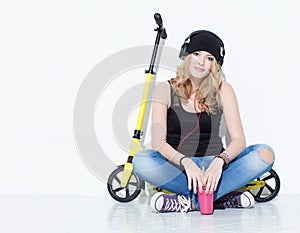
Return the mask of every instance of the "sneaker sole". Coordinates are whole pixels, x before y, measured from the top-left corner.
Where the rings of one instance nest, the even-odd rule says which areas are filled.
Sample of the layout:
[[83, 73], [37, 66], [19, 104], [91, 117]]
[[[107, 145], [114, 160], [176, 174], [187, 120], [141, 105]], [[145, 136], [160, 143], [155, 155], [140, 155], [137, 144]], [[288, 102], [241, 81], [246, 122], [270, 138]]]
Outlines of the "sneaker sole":
[[161, 196], [165, 194], [161, 192], [158, 192], [154, 194], [151, 199], [150, 204], [152, 208], [155, 212], [159, 212], [161, 211], [157, 210], [156, 205], [155, 206], [157, 199]]
[[244, 192], [241, 197], [241, 203], [243, 208], [250, 208], [254, 205], [255, 201], [254, 198], [251, 193], [247, 192]]

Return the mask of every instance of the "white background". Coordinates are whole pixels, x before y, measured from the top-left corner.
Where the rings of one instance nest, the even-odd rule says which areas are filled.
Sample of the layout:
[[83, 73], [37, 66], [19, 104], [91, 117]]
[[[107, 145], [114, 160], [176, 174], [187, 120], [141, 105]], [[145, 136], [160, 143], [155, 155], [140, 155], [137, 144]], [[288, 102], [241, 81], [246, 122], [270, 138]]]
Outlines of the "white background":
[[[214, 31], [223, 39], [226, 49], [225, 63], [223, 67], [228, 81], [234, 86], [238, 99], [248, 144], [262, 142], [272, 145], [276, 153], [276, 163], [274, 169], [279, 173], [282, 183], [281, 193], [299, 193], [297, 174], [299, 167], [299, 103], [299, 80], [300, 3], [296, 0], [262, 0], [242, 1], [237, 0], [217, 1], [187, 0], [143, 1], [138, 0], [116, 1], [107, 1], [91, 0], [87, 1], [55, 0], [12, 0], [0, 2], [0, 61], [1, 65], [0, 106], [1, 111], [0, 132], [0, 194], [14, 194], [96, 195], [107, 192], [105, 184], [96, 178], [85, 166], [77, 150], [73, 134], [73, 108], [77, 92], [87, 73], [103, 59], [119, 51], [130, 47], [153, 44], [155, 38], [153, 14], [157, 12], [161, 13], [168, 35], [166, 42], [167, 46], [179, 49], [185, 38], [194, 30], [205, 29]], [[144, 78], [143, 69], [138, 72], [131, 71], [132, 83], [137, 83]], [[96, 129], [100, 133], [110, 138], [110, 126]], [[119, 155], [114, 154], [116, 160], [125, 162], [127, 154], [121, 150]], [[161, 72], [158, 80], [168, 79], [171, 72]], [[127, 124], [131, 133], [135, 120], [132, 116]], [[111, 137], [111, 144], [106, 144], [106, 148], [117, 148]], [[104, 101], [101, 107], [109, 107], [113, 102], [108, 103]], [[118, 90], [113, 93], [118, 97]]]

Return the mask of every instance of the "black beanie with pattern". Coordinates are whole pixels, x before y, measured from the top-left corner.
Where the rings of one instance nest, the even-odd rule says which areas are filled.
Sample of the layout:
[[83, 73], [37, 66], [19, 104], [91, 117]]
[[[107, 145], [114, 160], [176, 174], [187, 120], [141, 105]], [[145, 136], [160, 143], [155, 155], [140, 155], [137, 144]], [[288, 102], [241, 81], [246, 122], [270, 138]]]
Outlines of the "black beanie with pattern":
[[222, 65], [223, 63], [225, 52], [224, 45], [222, 41], [218, 36], [213, 33], [209, 31], [203, 30], [199, 30], [201, 31], [196, 31], [191, 34], [189, 39], [190, 39], [186, 49], [186, 53], [188, 54], [192, 53], [196, 51], [206, 51], [212, 54], [216, 59], [219, 64]]

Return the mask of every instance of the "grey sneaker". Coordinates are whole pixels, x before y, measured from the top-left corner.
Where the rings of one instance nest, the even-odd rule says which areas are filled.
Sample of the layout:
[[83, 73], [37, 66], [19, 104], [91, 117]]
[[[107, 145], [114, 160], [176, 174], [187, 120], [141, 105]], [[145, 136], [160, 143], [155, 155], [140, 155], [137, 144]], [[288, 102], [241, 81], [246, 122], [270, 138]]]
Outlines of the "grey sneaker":
[[254, 198], [250, 192], [246, 191], [233, 191], [223, 196], [217, 200], [218, 204], [219, 205], [223, 206], [225, 208], [249, 208], [253, 206], [255, 202]]
[[150, 203], [152, 208], [157, 212], [163, 213], [166, 212], [179, 212], [186, 213], [190, 210], [192, 209], [191, 206], [191, 199], [186, 197], [182, 195], [169, 195], [162, 192], [158, 192], [153, 195], [153, 196]]

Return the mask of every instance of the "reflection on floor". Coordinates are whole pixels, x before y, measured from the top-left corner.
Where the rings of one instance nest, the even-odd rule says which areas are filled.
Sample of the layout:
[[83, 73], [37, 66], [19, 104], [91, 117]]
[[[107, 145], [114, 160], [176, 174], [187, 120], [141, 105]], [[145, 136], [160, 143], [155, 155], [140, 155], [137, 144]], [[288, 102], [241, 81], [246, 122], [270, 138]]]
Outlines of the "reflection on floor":
[[149, 197], [142, 195], [130, 203], [121, 203], [114, 201], [107, 193], [102, 196], [91, 197], [77, 196], [0, 196], [0, 232], [7, 233], [99, 233], [121, 232], [123, 233], [144, 232], [190, 232], [230, 233], [239, 232], [264, 232], [268, 233], [279, 232], [300, 232], [300, 217], [298, 211], [300, 204], [300, 195], [279, 195], [272, 201], [265, 203], [257, 203], [252, 209], [236, 209], [216, 210], [213, 215], [204, 216], [197, 212], [190, 212], [186, 214], [176, 213], [170, 213], [158, 214], [151, 211], [149, 204]]

